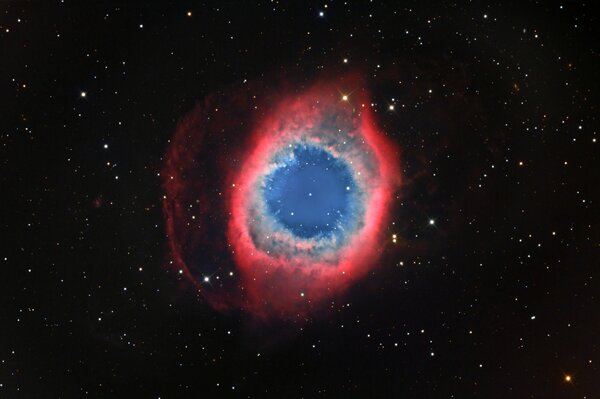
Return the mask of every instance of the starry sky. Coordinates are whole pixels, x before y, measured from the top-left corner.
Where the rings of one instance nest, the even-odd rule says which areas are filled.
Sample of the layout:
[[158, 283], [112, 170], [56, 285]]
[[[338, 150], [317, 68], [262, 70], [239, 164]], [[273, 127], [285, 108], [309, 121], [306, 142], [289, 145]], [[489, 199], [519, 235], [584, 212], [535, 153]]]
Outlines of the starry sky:
[[[454, 2], [416, 1], [300, 1], [130, 2], [51, 0], [41, 2], [3, 1], [0, 5], [0, 184], [2, 196], [0, 271], [0, 398], [183, 398], [206, 397], [259, 398], [597, 398], [600, 391], [600, 271], [598, 115], [598, 20], [589, 3], [541, 1]], [[369, 105], [382, 132], [398, 146], [402, 184], [390, 205], [391, 217], [383, 228], [383, 254], [371, 272], [315, 314], [284, 320], [257, 320], [242, 309], [220, 312], [207, 304], [203, 293], [238, 281], [234, 262], [219, 247], [200, 255], [217, 267], [198, 277], [200, 288], [190, 284], [172, 265], [166, 237], [161, 170], [178, 121], [209, 97], [228, 100], [230, 93], [245, 93], [248, 100], [234, 112], [231, 107], [213, 111], [239, 124], [239, 136], [211, 140], [200, 165], [210, 164], [211, 156], [226, 156], [247, 138], [247, 121], [265, 114], [279, 88], [302, 90], [320, 79], [348, 73], [360, 74], [372, 97]], [[202, 193], [216, 203], [221, 195], [219, 175], [208, 167]], [[352, 101], [353, 87], [340, 87], [340, 101]], [[212, 222], [205, 233], [218, 237], [223, 233]], [[215, 211], [213, 220], [228, 217]]]

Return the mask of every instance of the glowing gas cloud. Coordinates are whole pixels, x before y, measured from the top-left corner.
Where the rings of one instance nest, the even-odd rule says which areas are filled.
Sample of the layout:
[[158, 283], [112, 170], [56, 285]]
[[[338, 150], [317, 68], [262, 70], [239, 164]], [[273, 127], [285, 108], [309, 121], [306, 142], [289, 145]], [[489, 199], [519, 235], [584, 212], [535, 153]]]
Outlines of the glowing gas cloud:
[[165, 194], [163, 205], [171, 253], [170, 264], [196, 286], [209, 303], [218, 309], [240, 308], [260, 317], [290, 317], [308, 314], [342, 292], [376, 265], [385, 241], [382, 233], [387, 226], [390, 204], [400, 183], [399, 151], [377, 126], [364, 82], [355, 75], [315, 83], [303, 91], [282, 93], [257, 115], [235, 114], [235, 108], [246, 103], [236, 99], [219, 111], [213, 99], [202, 104], [179, 124], [167, 152], [162, 175]]

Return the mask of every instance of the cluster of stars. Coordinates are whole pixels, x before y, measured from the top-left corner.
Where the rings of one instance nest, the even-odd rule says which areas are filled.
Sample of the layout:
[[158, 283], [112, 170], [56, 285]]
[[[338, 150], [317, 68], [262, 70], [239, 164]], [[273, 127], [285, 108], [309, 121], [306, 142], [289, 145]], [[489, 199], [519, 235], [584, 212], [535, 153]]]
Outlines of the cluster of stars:
[[[498, 188], [507, 191], [506, 209], [494, 209], [493, 218], [466, 203], [454, 215], [448, 215], [437, 206], [429, 208], [423, 203], [423, 215], [405, 223], [419, 232], [419, 239], [445, 230], [444, 237], [453, 237], [450, 229], [464, 222], [465, 231], [477, 238], [475, 247], [458, 248], [460, 255], [453, 255], [454, 247], [443, 253], [447, 258], [438, 259], [430, 253], [417, 256], [404, 252], [404, 225], [393, 225], [384, 238], [388, 244], [391, 236], [392, 256], [407, 256], [404, 261], [392, 258], [392, 263], [403, 265], [428, 265], [439, 278], [447, 278], [455, 284], [468, 283], [469, 274], [456, 265], [472, 264], [494, 277], [494, 272], [502, 276], [484, 287], [485, 279], [477, 280], [477, 289], [459, 291], [465, 306], [456, 310], [464, 322], [481, 323], [475, 311], [486, 299], [479, 291], [503, 285], [504, 292], [517, 291], [519, 300], [512, 301], [524, 307], [518, 317], [524, 322], [535, 324], [532, 335], [541, 331], [555, 339], [548, 351], [565, 349], [574, 359], [583, 359], [591, 371], [584, 371], [582, 365], [570, 364], [563, 371], [550, 371], [552, 388], [561, 387], [574, 397], [595, 397], [593, 387], [590, 393], [583, 391], [597, 382], [593, 379], [598, 367], [579, 353], [579, 345], [572, 346], [558, 326], [565, 321], [576, 323], [579, 316], [597, 304], [593, 261], [585, 258], [589, 248], [593, 248], [597, 227], [587, 210], [593, 208], [597, 192], [593, 190], [594, 163], [597, 161], [596, 147], [598, 131], [593, 111], [597, 102], [592, 81], [581, 71], [589, 69], [588, 54], [595, 54], [590, 5], [575, 2], [552, 6], [534, 3], [526, 7], [531, 7], [533, 19], [516, 6], [515, 11], [524, 16], [517, 23], [502, 2], [483, 9], [456, 4], [451, 7], [434, 7], [419, 16], [420, 7], [381, 2], [385, 7], [377, 9], [376, 2], [365, 2], [365, 5], [342, 2], [304, 7], [303, 13], [276, 1], [266, 2], [267, 7], [258, 9], [261, 12], [236, 16], [237, 7], [229, 7], [225, 3], [174, 11], [174, 16], [161, 9], [153, 15], [152, 8], [130, 12], [131, 7], [96, 7], [89, 4], [89, 13], [66, 14], [76, 8], [74, 2], [56, 2], [41, 10], [50, 15], [49, 22], [36, 25], [29, 33], [26, 29], [33, 27], [31, 21], [41, 21], [35, 7], [7, 7], [0, 31], [0, 35], [14, 44], [7, 48], [8, 67], [14, 64], [16, 70], [5, 73], [14, 83], [15, 99], [7, 95], [7, 102], [10, 102], [9, 111], [14, 109], [19, 125], [8, 126], [9, 119], [0, 133], [1, 147], [5, 149], [4, 163], [13, 172], [5, 174], [3, 186], [22, 206], [30, 211], [18, 212], [19, 218], [15, 223], [7, 216], [7, 231], [14, 231], [19, 242], [15, 246], [24, 262], [21, 266], [16, 261], [4, 269], [16, 275], [14, 286], [28, 295], [7, 295], [6, 312], [19, 307], [18, 298], [32, 303], [44, 303], [46, 280], [52, 282], [50, 296], [54, 301], [46, 303], [45, 309], [50, 309], [49, 304], [70, 305], [69, 298], [76, 294], [85, 299], [85, 310], [90, 320], [99, 322], [99, 336], [109, 336], [115, 328], [120, 338], [129, 336], [125, 333], [130, 322], [133, 328], [148, 319], [135, 313], [137, 304], [145, 308], [154, 293], [162, 294], [157, 281], [150, 281], [147, 276], [162, 260], [155, 254], [144, 260], [149, 266], [138, 267], [139, 263], [130, 261], [144, 252], [144, 243], [118, 230], [102, 235], [104, 242], [92, 242], [94, 230], [110, 224], [117, 217], [134, 224], [141, 209], [154, 209], [155, 198], [148, 199], [144, 193], [153, 181], [145, 181], [149, 169], [154, 177], [153, 166], [162, 153], [165, 133], [179, 115], [170, 108], [155, 105], [168, 101], [178, 104], [189, 102], [198, 93], [182, 92], [178, 83], [168, 80], [172, 76], [190, 81], [190, 87], [212, 90], [206, 83], [221, 72], [225, 74], [223, 79], [238, 79], [247, 82], [257, 76], [263, 77], [259, 58], [250, 43], [265, 43], [275, 62], [280, 62], [277, 43], [286, 43], [285, 55], [292, 51], [302, 57], [301, 63], [328, 72], [321, 59], [333, 59], [333, 69], [351, 71], [357, 65], [370, 71], [377, 80], [415, 53], [409, 52], [418, 45], [426, 55], [427, 45], [439, 40], [445, 55], [463, 65], [477, 66], [465, 90], [453, 86], [448, 80], [436, 81], [428, 78], [426, 70], [415, 82], [403, 75], [399, 90], [395, 87], [369, 105], [386, 121], [387, 134], [404, 145], [400, 157], [409, 178], [417, 166], [404, 155], [426, 154], [431, 163], [423, 167], [431, 171], [436, 187], [445, 172], [445, 166], [432, 154], [439, 149], [439, 139], [453, 140], [442, 128], [438, 135], [420, 130], [411, 110], [424, 109], [427, 101], [446, 100], [454, 96], [493, 98], [503, 111], [489, 110], [491, 116], [506, 118], [499, 123], [503, 139], [499, 145], [494, 135], [493, 117], [486, 129], [470, 136], [465, 146], [484, 139], [486, 149], [492, 149], [500, 154], [498, 158], [487, 158], [485, 153], [470, 152], [475, 155], [469, 162], [484, 170], [478, 170], [477, 178], [488, 183], [483, 188]], [[8, 331], [18, 339], [7, 337], [0, 367], [9, 375], [0, 381], [0, 396], [12, 397], [11, 389], [22, 392], [23, 396], [35, 396], [33, 389], [39, 381], [63, 380], [66, 375], [83, 375], [89, 363], [110, 368], [112, 375], [122, 374], [128, 363], [102, 364], [102, 359], [87, 357], [87, 354], [99, 353], [98, 348], [70, 352], [64, 349], [79, 343], [76, 330], [71, 327], [82, 321], [68, 313], [70, 306], [40, 315], [40, 309], [30, 309], [29, 321], [17, 312], [14, 327], [7, 320]], [[73, 257], [90, 253], [93, 248], [111, 248], [110, 262], [124, 267], [111, 274], [111, 287], [118, 295], [117, 299], [107, 296], [102, 277], [88, 272], [92, 267], [102, 268], [102, 257], [82, 256], [76, 274], [81, 271], [86, 284], [71, 293], [63, 275], [66, 269], [52, 256], [52, 252], [30, 237], [51, 236], [51, 231], [43, 231], [40, 216], [66, 213], [52, 210], [53, 199], [59, 198], [58, 189], [63, 186], [69, 191], [69, 204], [60, 203], [74, 220], [68, 222], [76, 228], [71, 237], [79, 237], [68, 244]], [[165, 327], [165, 332], [181, 340], [176, 347], [169, 347], [182, 370], [192, 370], [203, 376], [202, 382], [208, 381], [212, 389], [216, 386], [247, 395], [241, 381], [223, 382], [223, 376], [213, 376], [206, 369], [189, 367], [190, 364], [222, 364], [212, 370], [229, 370], [228, 363], [242, 358], [229, 350], [221, 340], [210, 340], [212, 325], [203, 330], [195, 349], [195, 338], [186, 338], [186, 327], [174, 323]], [[22, 342], [33, 337], [36, 341], [41, 333], [52, 336], [57, 345], [56, 353], [67, 352], [67, 360], [61, 359], [56, 364], [62, 365], [30, 380], [21, 370], [23, 359], [10, 360], [15, 351], [6, 350], [23, 335]], [[31, 154], [35, 149], [65, 151], [55, 157], [59, 160], [64, 156], [67, 168], [38, 168], [43, 181], [26, 180], [33, 187], [40, 187], [40, 190], [19, 190], [14, 186], [11, 173], [18, 177], [19, 164], [10, 147], [16, 141], [34, 139]], [[432, 324], [440, 320], [435, 332], [442, 331], [449, 344], [439, 347], [419, 347], [419, 354], [431, 362], [446, 361], [455, 342], [451, 326], [454, 309], [431, 317]], [[386, 314], [384, 321], [363, 313], [360, 325], [381, 329], [386, 336], [392, 336], [399, 326], [409, 325], [415, 321], [396, 312], [398, 319]], [[513, 331], [507, 328], [486, 336], [479, 332], [475, 323], [464, 330], [472, 338], [480, 334], [472, 348], [465, 349], [485, 353], [486, 345], [494, 345], [497, 340], [509, 342]], [[159, 54], [164, 68], [164, 82], [161, 82], [161, 97], [148, 90], [137, 80], [154, 72], [152, 58]], [[206, 269], [198, 277], [203, 289], [216, 290], [221, 282], [235, 282], [234, 271], [214, 272]], [[68, 381], [82, 394], [103, 396], [101, 391], [109, 385], [109, 380]], [[307, 381], [317, 381], [320, 376], [309, 373], [311, 357], [289, 360], [303, 366], [297, 383], [306, 391]], [[141, 45], [129, 53], [121, 44], [95, 38], [104, 36], [103, 29]], [[91, 149], [77, 146], [80, 139], [72, 140], [93, 125], [98, 137], [92, 138]], [[158, 359], [152, 355], [160, 351], [149, 342], [162, 342], [160, 332], [152, 333], [140, 353], [149, 353], [148, 359]], [[355, 97], [349, 86], [344, 92], [335, 92], [336, 100], [359, 108], [369, 104], [354, 104]], [[115, 312], [122, 312], [120, 319], [111, 317], [114, 312], [105, 310], [92, 314], [98, 306], [114, 306], [117, 309], [123, 296], [132, 303]], [[494, 302], [494, 317], [510, 319], [515, 314], [510, 306]], [[409, 287], [419, 277], [408, 276], [408, 269], [398, 267], [398, 285]], [[534, 371], [537, 382], [549, 372], [533, 360], [526, 366]], [[35, 120], [25, 108], [42, 109], [44, 126], [34, 127]], [[391, 341], [396, 350], [404, 349], [408, 358], [413, 348], [409, 341]], [[577, 299], [578, 312], [570, 312], [561, 291]], [[196, 388], [189, 377], [184, 375], [174, 389]], [[443, 27], [443, 31], [461, 39], [460, 46], [456, 38], [445, 44], [436, 27]], [[38, 132], [59, 132], [49, 147]], [[472, 364], [473, 369], [480, 370], [484, 366], [491, 374], [493, 365], [477, 359]], [[136, 162], [126, 157], [128, 145], [144, 144], [133, 156]], [[100, 170], [105, 170], [118, 192], [104, 185]], [[340, 356], [361, 356], [364, 345], [353, 348]], [[72, 173], [63, 180], [52, 178], [52, 169]], [[314, 296], [307, 291], [291, 293], [309, 303]], [[130, 266], [140, 280], [119, 281], [128, 277], [124, 271]], [[580, 320], [582, 342], [588, 340], [589, 321], [587, 326]], [[460, 164], [459, 155], [444, 147], [444, 155]], [[348, 330], [348, 318], [359, 318], [360, 312], [345, 314], [342, 327]], [[503, 359], [495, 359], [498, 368], [496, 377], [507, 371]], [[274, 26], [281, 35], [276, 42], [269, 42], [269, 34]], [[198, 57], [186, 57], [182, 48], [197, 49]], [[350, 374], [362, 366], [349, 363], [342, 372]], [[377, 388], [377, 381], [357, 381], [347, 387], [370, 384]], [[320, 195], [316, 191], [301, 193], [314, 202]], [[149, 130], [137, 138], [135, 129], [127, 130], [131, 125]], [[258, 385], [251, 372], [243, 374], [249, 384]], [[510, 252], [513, 244], [528, 251], [515, 255]], [[57, 84], [66, 90], [68, 105], [56, 89]], [[198, 221], [203, 218], [190, 214], [190, 222], [204, 228]], [[294, 18], [300, 27], [296, 32], [295, 23], [282, 23], [285, 17]], [[261, 361], [270, 362], [270, 353], [257, 354]], [[160, 229], [158, 222], [147, 223], [144, 238], [150, 227]], [[572, 208], [571, 199], [585, 205], [584, 209]], [[259, 370], [265, 375], [266, 367], [251, 364], [251, 370]], [[35, 58], [51, 61], [48, 65], [35, 65]], [[499, 258], [507, 263], [499, 266], [487, 258]], [[37, 276], [44, 286], [35, 286], [35, 280], [23, 276]], [[414, 130], [395, 129], [397, 121]], [[265, 18], [255, 30], [251, 25], [256, 25], [256, 15]], [[556, 92], [546, 90], [541, 83], [546, 80]], [[54, 396], [69, 396], [68, 386]], [[336, 41], [328, 43], [329, 32], [335, 32]], [[175, 268], [176, 279], [188, 271]], [[538, 269], [548, 274], [534, 281]], [[360, 41], [373, 46], [361, 52]], [[36, 81], [35, 72], [43, 71], [43, 80]], [[183, 26], [188, 36], [174, 35]], [[165, 397], [163, 394], [145, 392], [148, 397]], [[144, 154], [144, 146], [160, 143]], [[50, 39], [37, 43], [32, 39], [38, 36]], [[10, 48], [21, 49], [22, 54], [10, 54]], [[305, 35], [306, 25], [313, 24], [310, 35]], [[435, 59], [440, 53], [433, 49], [428, 55]], [[46, 265], [51, 272], [47, 276], [40, 275]], [[186, 357], [186, 350], [194, 350], [191, 361]], [[462, 376], [475, 382], [478, 374]], [[170, 296], [160, 297], [158, 303], [170, 301]], [[569, 49], [573, 37], [582, 39]], [[452, 203], [460, 204], [460, 195], [452, 198]], [[327, 393], [335, 396], [335, 382]], [[36, 103], [48, 91], [49, 99]], [[116, 352], [124, 350], [116, 345], [109, 350]], [[231, 184], [231, 191], [239, 190], [239, 184]], [[588, 343], [594, 357], [595, 342]], [[174, 395], [189, 396], [189, 392], [176, 392]], [[551, 39], [559, 36], [560, 43], [552, 43]], [[555, 312], [549, 324], [547, 313]], [[305, 396], [316, 396], [316, 392], [305, 392]], [[547, 13], [550, 8], [561, 18]], [[72, 15], [73, 18], [56, 18], [61, 15]], [[326, 345], [312, 345], [318, 351]], [[476, 389], [484, 389], [480, 379]], [[240, 65], [256, 67], [250, 71]], [[561, 106], [553, 108], [555, 98]], [[61, 66], [56, 61], [70, 60]], [[485, 166], [496, 161], [489, 171]], [[520, 120], [512, 119], [514, 110]], [[250, 25], [242, 25], [245, 16]], [[143, 281], [146, 293], [139, 289]], [[77, 20], [77, 27], [67, 25]], [[69, 36], [74, 34], [79, 36], [76, 41]], [[14, 243], [7, 241], [7, 251]], [[131, 381], [141, 381], [138, 374]], [[53, 7], [57, 9], [56, 15], [51, 15]], [[296, 207], [295, 219], [301, 213]], [[509, 94], [503, 99], [502, 89]], [[527, 270], [526, 278], [519, 270]], [[128, 254], [119, 259], [119, 252]], [[340, 338], [340, 347], [347, 344]], [[356, 396], [356, 392], [349, 392], [348, 396]], [[414, 56], [415, 65], [421, 60]], [[83, 20], [88, 14], [94, 18]], [[543, 214], [546, 209], [556, 211]], [[169, 303], [169, 310], [177, 305]], [[512, 389], [518, 388], [511, 380]], [[456, 12], [465, 13], [456, 18]], [[27, 162], [36, 162], [35, 159], [26, 159]], [[107, 350], [103, 341], [101, 350]], [[228, 45], [221, 47], [226, 38]], [[415, 97], [408, 94], [414, 89]], [[547, 310], [537, 304], [544, 303]], [[189, 336], [201, 333], [192, 331]], [[98, 153], [91, 156], [86, 151]], [[125, 26], [117, 25], [126, 20]], [[19, 388], [16, 381], [23, 381]]]

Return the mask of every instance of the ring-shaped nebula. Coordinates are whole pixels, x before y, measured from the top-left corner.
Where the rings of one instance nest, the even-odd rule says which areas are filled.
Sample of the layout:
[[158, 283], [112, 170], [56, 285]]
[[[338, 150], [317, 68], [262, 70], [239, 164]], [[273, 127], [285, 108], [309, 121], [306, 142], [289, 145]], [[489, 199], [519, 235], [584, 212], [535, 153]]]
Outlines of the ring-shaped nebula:
[[215, 309], [240, 309], [263, 318], [289, 318], [307, 315], [334, 300], [355, 281], [377, 266], [384, 245], [390, 207], [400, 183], [399, 153], [397, 148], [377, 126], [368, 92], [363, 81], [355, 75], [318, 82], [306, 89], [281, 92], [250, 117], [238, 107], [248, 108], [252, 105], [237, 98], [244, 97], [233, 92], [220, 110], [213, 100], [206, 100], [179, 123], [166, 155], [162, 174], [165, 193], [163, 205], [170, 248], [169, 264], [193, 284]]

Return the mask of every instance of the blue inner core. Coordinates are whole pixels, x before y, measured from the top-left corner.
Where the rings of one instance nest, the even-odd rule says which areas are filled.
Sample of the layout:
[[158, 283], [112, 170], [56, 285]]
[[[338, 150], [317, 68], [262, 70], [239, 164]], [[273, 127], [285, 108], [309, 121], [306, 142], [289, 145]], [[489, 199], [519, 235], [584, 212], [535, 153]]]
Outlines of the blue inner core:
[[310, 238], [315, 236], [332, 234], [349, 223], [352, 208], [351, 203], [356, 187], [352, 174], [346, 163], [334, 157], [327, 151], [317, 146], [303, 145], [297, 145], [291, 152], [277, 160], [282, 165], [266, 177], [263, 192], [268, 211], [277, 220], [295, 235], [302, 238]]

